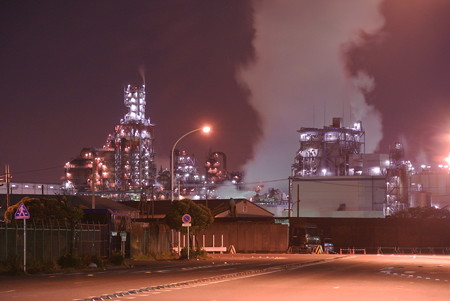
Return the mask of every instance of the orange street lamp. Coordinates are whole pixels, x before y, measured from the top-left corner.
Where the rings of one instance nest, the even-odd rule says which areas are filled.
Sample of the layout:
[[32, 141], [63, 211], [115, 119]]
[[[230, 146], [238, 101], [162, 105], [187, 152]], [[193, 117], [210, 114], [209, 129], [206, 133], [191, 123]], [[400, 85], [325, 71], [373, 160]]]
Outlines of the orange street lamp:
[[199, 131], [203, 131], [204, 133], [208, 133], [212, 130], [211, 129], [209, 126], [206, 126], [192, 130], [188, 132], [183, 135], [175, 142], [171, 151], [171, 174], [170, 172], [171, 178], [171, 201], [175, 200], [174, 199], [174, 176], [175, 178], [174, 169], [174, 152], [177, 144], [185, 137], [193, 133]]

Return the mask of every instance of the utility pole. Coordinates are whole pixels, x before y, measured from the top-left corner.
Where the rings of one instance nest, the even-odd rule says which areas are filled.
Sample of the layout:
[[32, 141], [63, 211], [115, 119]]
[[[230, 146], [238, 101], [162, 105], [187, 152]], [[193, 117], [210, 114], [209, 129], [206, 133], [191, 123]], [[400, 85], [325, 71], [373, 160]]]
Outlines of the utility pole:
[[92, 156], [93, 154], [92, 169], [91, 186], [92, 197], [91, 202], [91, 209], [95, 209], [95, 184], [96, 176], [95, 178], [96, 171], [96, 167], [95, 154], [93, 151]]
[[5, 165], [5, 176], [6, 186], [7, 194], [6, 203], [6, 207], [8, 208], [10, 204], [10, 182], [11, 178], [9, 165]]

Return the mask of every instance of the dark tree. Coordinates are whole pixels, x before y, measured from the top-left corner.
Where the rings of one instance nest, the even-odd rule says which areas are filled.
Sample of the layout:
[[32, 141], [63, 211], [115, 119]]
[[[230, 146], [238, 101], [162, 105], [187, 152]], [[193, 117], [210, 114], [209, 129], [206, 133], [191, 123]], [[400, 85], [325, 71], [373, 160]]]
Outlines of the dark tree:
[[184, 227], [182, 227], [182, 221], [181, 219], [184, 214], [189, 214], [192, 218], [190, 230], [193, 233], [198, 233], [206, 228], [214, 222], [214, 218], [209, 208], [203, 205], [195, 203], [194, 201], [187, 199], [181, 200], [176, 200], [172, 202], [171, 207], [165, 218], [166, 223], [170, 228], [178, 231], [182, 231]]
[[439, 219], [444, 218], [450, 218], [450, 212], [449, 210], [445, 208], [439, 209], [432, 207], [427, 207], [423, 208], [419, 207], [413, 207], [395, 213], [390, 216], [393, 218], [435, 218]]
[[23, 197], [21, 201], [13, 206], [8, 207], [4, 215], [6, 223], [14, 220], [14, 216], [20, 204], [23, 203], [30, 214], [30, 220], [37, 221], [48, 221], [69, 226], [71, 236], [68, 253], [73, 255], [74, 247], [74, 239], [76, 226], [83, 216], [83, 212], [80, 208], [73, 206], [70, 200], [64, 196], [54, 196], [56, 197], [40, 198]]
[[82, 210], [72, 205], [72, 203], [65, 196], [57, 196], [50, 198], [37, 198], [25, 197], [21, 199], [21, 201], [13, 206], [8, 207], [4, 215], [6, 223], [14, 220], [14, 216], [20, 204], [23, 203], [30, 214], [30, 219], [35, 220], [33, 221], [48, 220], [57, 221], [61, 223], [67, 223], [71, 225], [76, 224], [83, 216]]

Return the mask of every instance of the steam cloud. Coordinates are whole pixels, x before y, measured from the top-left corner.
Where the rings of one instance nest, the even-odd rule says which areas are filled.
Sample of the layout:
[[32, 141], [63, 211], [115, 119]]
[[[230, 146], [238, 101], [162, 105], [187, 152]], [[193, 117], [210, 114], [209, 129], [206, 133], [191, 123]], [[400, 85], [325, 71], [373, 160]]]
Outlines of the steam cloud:
[[396, 141], [403, 142], [407, 159], [411, 160], [416, 164], [435, 163], [442, 164], [445, 158], [450, 152], [450, 103], [450, 61], [448, 57], [450, 50], [450, 4], [448, 0], [431, 0], [427, 1], [417, 0], [406, 1], [400, 0], [384, 0], [380, 8], [385, 21], [384, 25], [372, 33], [362, 32], [357, 40], [346, 48], [346, 66], [349, 74], [356, 79], [362, 73], [375, 80], [375, 85], [372, 90], [361, 90], [370, 107], [381, 113], [383, 124], [383, 138], [380, 144], [380, 150], [384, 152]]
[[286, 179], [290, 174], [291, 166], [299, 146], [297, 131], [300, 127], [320, 127], [330, 124], [332, 117], [344, 117], [344, 126], [349, 126], [353, 121], [362, 120], [366, 131], [367, 152], [373, 151], [381, 138], [380, 116], [374, 106], [367, 105], [360, 88], [368, 90], [376, 85], [372, 77], [362, 72], [356, 79], [347, 77], [342, 58], [342, 46], [357, 38], [360, 31], [372, 32], [381, 26], [383, 21], [377, 9], [380, 0], [362, 1], [300, 1], [291, 1], [270, 1], [256, 2], [255, 22], [256, 36], [254, 43], [256, 54], [256, 62], [240, 73], [240, 77], [248, 86], [252, 95], [251, 102], [262, 118], [264, 136], [256, 147], [255, 158], [245, 166], [246, 182], [268, 181], [265, 187], [287, 188], [287, 181], [271, 181], [279, 179]]

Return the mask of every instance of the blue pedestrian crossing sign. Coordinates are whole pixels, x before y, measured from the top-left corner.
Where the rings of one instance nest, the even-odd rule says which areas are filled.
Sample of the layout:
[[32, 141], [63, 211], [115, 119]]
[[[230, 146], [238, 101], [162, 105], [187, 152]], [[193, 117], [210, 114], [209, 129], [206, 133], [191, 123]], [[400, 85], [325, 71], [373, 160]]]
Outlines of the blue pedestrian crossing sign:
[[15, 215], [15, 219], [28, 219], [30, 218], [30, 214], [24, 204], [25, 203], [20, 203], [19, 207], [16, 212]]

